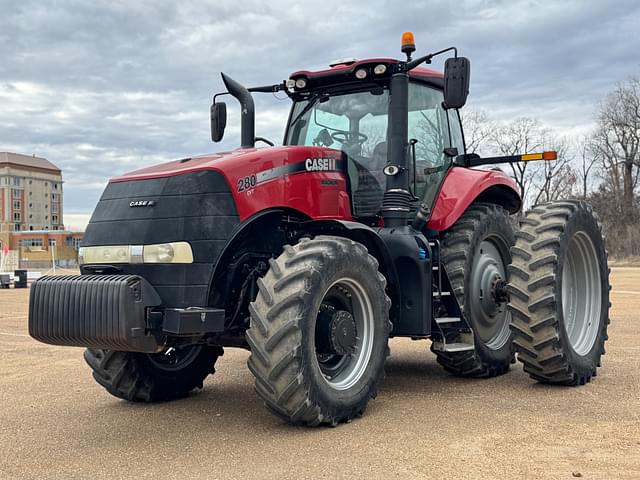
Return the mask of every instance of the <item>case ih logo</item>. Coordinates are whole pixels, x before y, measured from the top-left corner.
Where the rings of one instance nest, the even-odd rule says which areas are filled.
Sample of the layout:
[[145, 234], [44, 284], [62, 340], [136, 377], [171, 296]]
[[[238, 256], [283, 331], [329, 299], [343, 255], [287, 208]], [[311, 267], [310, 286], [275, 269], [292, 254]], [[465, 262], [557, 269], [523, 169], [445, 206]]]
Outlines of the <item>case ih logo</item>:
[[337, 162], [335, 158], [307, 158], [305, 161], [305, 167], [307, 171], [333, 171], [337, 169]]
[[129, 204], [130, 207], [149, 207], [154, 206], [156, 202], [153, 200], [140, 200], [136, 201], [131, 201]]

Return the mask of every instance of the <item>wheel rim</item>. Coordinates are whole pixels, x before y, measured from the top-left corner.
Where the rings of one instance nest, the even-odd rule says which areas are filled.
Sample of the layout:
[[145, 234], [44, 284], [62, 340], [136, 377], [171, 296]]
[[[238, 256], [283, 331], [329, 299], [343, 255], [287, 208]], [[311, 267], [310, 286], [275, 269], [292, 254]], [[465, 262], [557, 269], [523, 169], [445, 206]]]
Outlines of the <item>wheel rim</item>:
[[[314, 337], [315, 356], [318, 367], [326, 383], [335, 390], [346, 390], [354, 386], [364, 375], [370, 360], [373, 346], [374, 332], [374, 322], [373, 307], [370, 299], [363, 286], [357, 281], [351, 278], [341, 278], [333, 283], [325, 292], [317, 318]], [[327, 333], [327, 312], [340, 323], [335, 324], [336, 320], [331, 320], [341, 332], [345, 333], [344, 338], [337, 339], [343, 343], [353, 339], [347, 347], [352, 353], [341, 354], [336, 351], [336, 346], [328, 346]], [[355, 335], [351, 335], [355, 326]]]
[[506, 266], [509, 262], [508, 245], [500, 236], [490, 236], [483, 240], [475, 253], [472, 268], [470, 283], [470, 304], [474, 330], [475, 335], [489, 348], [493, 350], [498, 350], [506, 344], [510, 336], [510, 314], [507, 310], [503, 290], [506, 277]]
[[162, 370], [167, 371], [177, 371], [183, 369], [193, 361], [202, 350], [202, 345], [188, 345], [190, 346], [174, 347], [170, 347], [162, 352], [155, 354], [148, 354], [147, 356], [153, 365]]
[[600, 280], [600, 268], [597, 260], [598, 256], [592, 241], [585, 232], [580, 231], [576, 233], [570, 241], [562, 271], [562, 310], [564, 322], [564, 327], [573, 350], [579, 355], [583, 356], [590, 352], [596, 340], [601, 320], [601, 306], [602, 290]]

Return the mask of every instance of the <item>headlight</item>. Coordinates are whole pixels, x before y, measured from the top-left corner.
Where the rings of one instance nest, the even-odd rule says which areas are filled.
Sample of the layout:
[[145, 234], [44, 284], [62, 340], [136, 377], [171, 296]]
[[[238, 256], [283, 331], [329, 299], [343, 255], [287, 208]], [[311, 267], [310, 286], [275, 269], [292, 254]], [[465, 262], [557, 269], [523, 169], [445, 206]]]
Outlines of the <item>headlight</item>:
[[374, 71], [375, 74], [380, 75], [385, 73], [387, 69], [386, 65], [382, 64], [378, 64], [380, 65], [375, 66]]
[[126, 245], [124, 246], [111, 246], [89, 247], [81, 247], [79, 250], [79, 264], [94, 263], [130, 263], [130, 247]]
[[186, 242], [172, 242], [172, 243], [145, 245], [101, 246], [81, 247], [78, 253], [80, 265], [89, 264], [111, 264], [134, 263], [193, 263], [193, 254], [190, 244]]
[[186, 242], [175, 242], [165, 244], [147, 245], [143, 247], [143, 263], [193, 263], [193, 255], [190, 245]]
[[357, 69], [355, 73], [356, 78], [361, 80], [367, 77], [367, 71], [364, 69]]
[[296, 88], [301, 89], [305, 88], [307, 83], [305, 79], [301, 78], [299, 79], [297, 79], [295, 83]]

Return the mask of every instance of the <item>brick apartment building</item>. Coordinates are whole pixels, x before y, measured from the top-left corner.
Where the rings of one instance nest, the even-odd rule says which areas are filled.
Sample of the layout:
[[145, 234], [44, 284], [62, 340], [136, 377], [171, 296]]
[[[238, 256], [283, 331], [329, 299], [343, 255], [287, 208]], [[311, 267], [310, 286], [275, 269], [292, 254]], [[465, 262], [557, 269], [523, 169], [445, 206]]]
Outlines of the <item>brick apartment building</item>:
[[[39, 268], [51, 263], [52, 257], [64, 264], [73, 264], [77, 257], [77, 250], [82, 237], [82, 233], [65, 231], [63, 219], [63, 183], [61, 170], [45, 158], [5, 152], [0, 152], [0, 256], [5, 244], [9, 246], [12, 267], [18, 264], [23, 267]], [[8, 269], [5, 258], [5, 269]]]
[[63, 186], [61, 170], [49, 161], [43, 158], [5, 152], [0, 152], [0, 232], [34, 230], [63, 230], [62, 213]]

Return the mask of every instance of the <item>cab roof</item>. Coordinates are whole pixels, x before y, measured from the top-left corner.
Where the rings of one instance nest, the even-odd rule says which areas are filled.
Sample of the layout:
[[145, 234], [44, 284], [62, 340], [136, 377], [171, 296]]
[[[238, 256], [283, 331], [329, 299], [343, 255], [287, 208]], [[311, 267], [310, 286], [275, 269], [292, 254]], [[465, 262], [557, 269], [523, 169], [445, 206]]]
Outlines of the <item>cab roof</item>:
[[[313, 83], [333, 83], [334, 79], [338, 84], [342, 80], [350, 80], [355, 79], [355, 71], [364, 68], [368, 71], [367, 79], [372, 80], [388, 78], [393, 66], [401, 62], [400, 60], [388, 58], [370, 58], [372, 59], [354, 60], [348, 60], [343, 63], [339, 63], [327, 69], [314, 71], [308, 70], [300, 70], [295, 72], [290, 75], [290, 79], [295, 79], [304, 78]], [[432, 69], [421, 67], [416, 67], [409, 72], [409, 77], [422, 80], [443, 88], [443, 73]], [[373, 70], [376, 66], [382, 64], [387, 67], [385, 74], [376, 75]]]

